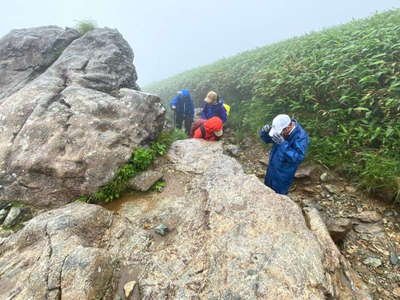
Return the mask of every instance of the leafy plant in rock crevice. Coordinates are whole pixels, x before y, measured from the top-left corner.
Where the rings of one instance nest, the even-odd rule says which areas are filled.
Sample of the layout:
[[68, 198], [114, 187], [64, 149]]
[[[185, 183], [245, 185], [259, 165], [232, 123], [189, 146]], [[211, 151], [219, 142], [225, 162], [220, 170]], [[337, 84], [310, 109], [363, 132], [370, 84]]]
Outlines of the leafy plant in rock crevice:
[[97, 28], [97, 25], [95, 21], [89, 20], [81, 20], [76, 22], [75, 29], [82, 35], [86, 34], [88, 32]]
[[113, 179], [108, 183], [100, 188], [94, 193], [90, 195], [80, 197], [77, 201], [89, 203], [108, 203], [120, 197], [127, 189], [127, 182], [133, 177], [146, 170], [154, 161], [158, 157], [165, 155], [173, 142], [177, 140], [187, 138], [186, 134], [180, 130], [174, 130], [169, 132], [162, 132], [156, 140], [149, 145], [149, 147], [138, 147], [132, 154], [130, 160], [118, 169]]

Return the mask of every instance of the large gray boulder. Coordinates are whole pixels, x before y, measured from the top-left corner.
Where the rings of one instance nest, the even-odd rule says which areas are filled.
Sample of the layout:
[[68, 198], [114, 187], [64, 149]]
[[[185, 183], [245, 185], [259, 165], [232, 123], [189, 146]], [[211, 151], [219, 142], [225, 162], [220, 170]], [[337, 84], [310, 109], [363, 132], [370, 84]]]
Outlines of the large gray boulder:
[[[41, 215], [31, 220], [22, 231], [0, 242], [0, 287], [0, 298], [27, 299], [111, 299], [117, 295], [124, 295], [124, 286], [133, 281], [138, 285], [141, 299], [370, 299], [367, 290], [334, 244], [317, 210], [308, 207], [304, 212], [288, 197], [279, 195], [263, 185], [254, 175], [246, 175], [237, 161], [223, 154], [222, 144], [191, 139], [174, 143], [168, 156], [169, 162], [163, 166], [167, 185], [163, 192], [138, 196], [130, 201], [118, 205], [120, 217], [98, 206], [76, 203]], [[160, 236], [153, 231], [161, 224], [166, 225], [169, 230], [165, 236]]]
[[[137, 91], [135, 68], [133, 64], [133, 52], [127, 43], [117, 31], [105, 28], [93, 30], [69, 44], [50, 67], [39, 76], [0, 101], [0, 186], [0, 201], [19, 201], [40, 206], [58, 206], [74, 200], [81, 195], [92, 193], [111, 179], [118, 167], [128, 160], [133, 150], [156, 136], [163, 126], [165, 112], [158, 97]], [[48, 30], [42, 30], [41, 34], [46, 35]], [[10, 35], [6, 40], [12, 40]], [[11, 90], [5, 85], [7, 91]]]
[[79, 33], [73, 29], [65, 29], [55, 26], [47, 26], [28, 29], [22, 29], [14, 30], [0, 39], [0, 100], [15, 92], [44, 72], [60, 55], [71, 42], [79, 37]]
[[121, 218], [115, 218], [112, 213], [98, 206], [85, 204], [74, 203], [58, 209], [44, 213], [33, 219], [17, 234], [11, 236], [0, 242], [0, 271], [2, 275], [0, 279], [0, 299], [104, 299], [110, 299], [110, 294], [113, 290], [113, 278], [117, 273], [118, 260], [108, 248], [113, 244], [117, 245], [115, 236], [122, 237], [124, 228], [130, 224]]

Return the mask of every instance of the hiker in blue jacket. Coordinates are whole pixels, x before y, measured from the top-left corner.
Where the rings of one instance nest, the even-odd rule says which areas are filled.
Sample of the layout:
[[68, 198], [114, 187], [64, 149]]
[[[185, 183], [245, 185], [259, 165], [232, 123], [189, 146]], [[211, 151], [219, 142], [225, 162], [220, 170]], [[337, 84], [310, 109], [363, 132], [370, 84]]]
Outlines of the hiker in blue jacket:
[[225, 123], [227, 119], [227, 115], [223, 99], [219, 98], [218, 94], [213, 91], [210, 91], [207, 95], [207, 97], [203, 100], [205, 101], [205, 105], [203, 107], [201, 114], [201, 119], [207, 120], [211, 118], [216, 116], [218, 117]]
[[189, 134], [193, 122], [194, 116], [194, 103], [189, 91], [185, 89], [178, 92], [176, 96], [172, 99], [170, 105], [171, 109], [175, 111], [174, 116], [175, 120], [175, 128], [182, 129], [182, 123], [184, 123], [185, 130], [187, 134]]
[[293, 181], [296, 170], [305, 157], [309, 141], [308, 135], [306, 132], [296, 120], [292, 120], [288, 115], [281, 114], [274, 118], [271, 126], [267, 124], [261, 129], [260, 134], [261, 139], [266, 143], [274, 143], [270, 154], [268, 167], [264, 182], [267, 186], [271, 188], [276, 192], [284, 195], [288, 194], [289, 189]]

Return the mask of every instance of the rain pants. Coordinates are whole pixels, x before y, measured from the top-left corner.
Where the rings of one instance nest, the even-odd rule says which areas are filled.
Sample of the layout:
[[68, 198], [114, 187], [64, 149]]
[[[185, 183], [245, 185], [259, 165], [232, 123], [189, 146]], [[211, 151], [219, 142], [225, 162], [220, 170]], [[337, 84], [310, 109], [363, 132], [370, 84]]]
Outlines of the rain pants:
[[176, 127], [180, 129], [182, 128], [182, 124], [183, 122], [187, 133], [189, 133], [194, 117], [194, 103], [189, 91], [187, 90], [183, 90], [179, 93], [171, 100], [170, 106], [176, 106], [175, 113], [175, 119]]

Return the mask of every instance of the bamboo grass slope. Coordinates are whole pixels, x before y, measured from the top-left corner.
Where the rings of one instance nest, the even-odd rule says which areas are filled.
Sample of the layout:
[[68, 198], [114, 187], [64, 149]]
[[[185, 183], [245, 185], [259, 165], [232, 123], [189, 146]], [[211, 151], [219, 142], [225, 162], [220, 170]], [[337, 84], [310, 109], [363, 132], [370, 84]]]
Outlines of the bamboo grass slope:
[[146, 87], [147, 91], [158, 94], [166, 101], [182, 88], [190, 89], [199, 104], [209, 90], [217, 90], [232, 107], [231, 123], [240, 133], [253, 134], [268, 120], [278, 113], [287, 113], [300, 120], [311, 135], [311, 149], [309, 157], [342, 171], [363, 189], [387, 198], [400, 200], [400, 10], [393, 10], [361, 20], [253, 50], [178, 75]]

